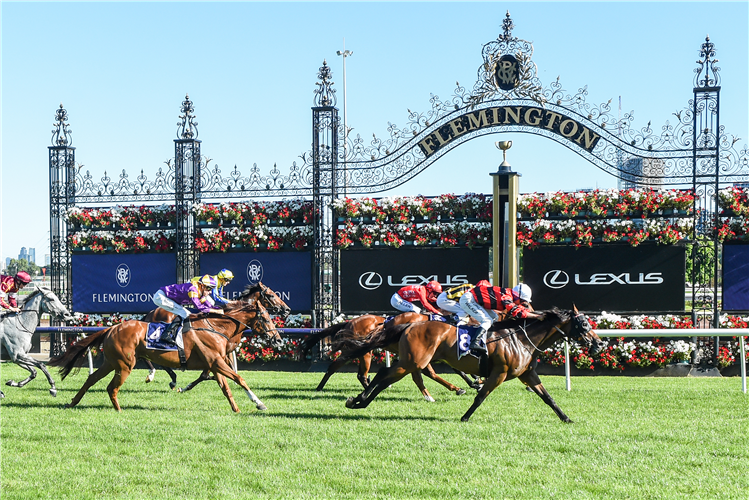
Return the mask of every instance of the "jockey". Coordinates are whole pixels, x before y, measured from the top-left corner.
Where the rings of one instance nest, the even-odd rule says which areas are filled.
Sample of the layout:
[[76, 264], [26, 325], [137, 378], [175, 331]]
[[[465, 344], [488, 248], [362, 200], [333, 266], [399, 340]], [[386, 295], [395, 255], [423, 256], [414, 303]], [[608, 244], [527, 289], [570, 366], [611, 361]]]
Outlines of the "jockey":
[[19, 271], [14, 277], [12, 276], [0, 275], [0, 306], [3, 310], [7, 310], [11, 312], [19, 312], [20, 310], [17, 306], [17, 292], [31, 282], [31, 277], [26, 271]]
[[394, 294], [391, 298], [391, 306], [402, 312], [415, 312], [422, 315], [422, 309], [413, 303], [418, 300], [424, 308], [435, 314], [442, 314], [439, 310], [433, 306], [436, 304], [437, 295], [442, 292], [442, 286], [436, 281], [430, 281], [425, 285], [411, 285], [403, 287]]
[[173, 343], [182, 321], [191, 314], [184, 306], [188, 306], [204, 313], [212, 312], [221, 314], [224, 310], [213, 308], [204, 300], [217, 285], [215, 278], [205, 274], [197, 283], [190, 282], [182, 284], [176, 284], [162, 287], [154, 294], [153, 299], [154, 304], [176, 315], [175, 319], [161, 334], [161, 341]]
[[508, 310], [513, 318], [527, 318], [542, 319], [544, 315], [531, 311], [529, 304], [531, 300], [532, 292], [529, 286], [523, 283], [517, 285], [511, 289], [493, 286], [486, 280], [482, 280], [472, 289], [468, 293], [464, 293], [460, 299], [460, 305], [467, 314], [479, 321], [482, 329], [470, 345], [470, 350], [482, 351], [486, 352], [486, 333], [498, 316], [492, 310]]
[[[204, 303], [205, 301], [211, 306], [217, 305], [220, 307], [225, 308], [231, 301], [223, 297], [224, 292], [223, 288], [231, 282], [234, 276], [230, 270], [226, 269], [222, 269], [217, 275], [213, 276], [217, 283], [217, 286], [212, 291], [210, 295], [205, 297]], [[194, 284], [198, 283], [203, 277], [200, 276], [192, 279], [191, 282]]]
[[455, 314], [458, 318], [456, 326], [460, 326], [469, 322], [470, 318], [466, 312], [460, 307], [459, 302], [460, 297], [465, 293], [471, 290], [475, 286], [469, 283], [465, 283], [448, 289], [439, 294], [436, 302], [438, 307], [443, 310]]

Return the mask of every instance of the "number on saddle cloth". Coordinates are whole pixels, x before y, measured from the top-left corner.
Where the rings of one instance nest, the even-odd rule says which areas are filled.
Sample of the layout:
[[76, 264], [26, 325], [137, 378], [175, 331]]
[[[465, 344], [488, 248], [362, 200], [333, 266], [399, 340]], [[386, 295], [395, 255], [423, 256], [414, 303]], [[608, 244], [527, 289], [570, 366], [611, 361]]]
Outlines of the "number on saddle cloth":
[[169, 323], [154, 322], [156, 323], [149, 323], [146, 335], [146, 347], [150, 349], [167, 350], [177, 350], [183, 346], [182, 335], [183, 327], [181, 324], [176, 335], [175, 336], [175, 344], [168, 344], [160, 341], [161, 333], [169, 326]]
[[436, 321], [449, 323], [448, 318], [442, 315], [438, 314], [430, 313], [428, 318], [432, 321]]
[[475, 326], [463, 325], [456, 328], [457, 334], [457, 343], [456, 341], [458, 360], [471, 352], [469, 348], [473, 340], [481, 330], [481, 325]]

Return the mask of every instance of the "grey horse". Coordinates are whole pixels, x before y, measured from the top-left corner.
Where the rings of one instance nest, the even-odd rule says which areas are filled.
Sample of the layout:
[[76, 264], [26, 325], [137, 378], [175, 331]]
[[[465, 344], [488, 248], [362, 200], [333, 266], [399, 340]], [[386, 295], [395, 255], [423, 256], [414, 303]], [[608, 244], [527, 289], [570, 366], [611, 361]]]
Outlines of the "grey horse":
[[[4, 345], [12, 361], [30, 372], [30, 376], [20, 382], [8, 381], [7, 385], [13, 387], [22, 387], [35, 378], [37, 373], [35, 368], [39, 368], [46, 376], [51, 387], [50, 394], [55, 397], [58, 391], [44, 363], [27, 355], [32, 345], [32, 337], [41, 319], [41, 315], [46, 313], [59, 318], [70, 320], [75, 319], [55, 294], [47, 287], [39, 286], [23, 300], [20, 312], [6, 314], [0, 317], [0, 344]], [[0, 389], [0, 398], [4, 398], [4, 394]]]

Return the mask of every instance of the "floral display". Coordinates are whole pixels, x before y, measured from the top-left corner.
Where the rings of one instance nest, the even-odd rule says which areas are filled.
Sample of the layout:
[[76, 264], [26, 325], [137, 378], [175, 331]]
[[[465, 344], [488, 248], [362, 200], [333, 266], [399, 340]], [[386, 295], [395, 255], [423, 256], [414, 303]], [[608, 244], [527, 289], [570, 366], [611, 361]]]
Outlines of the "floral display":
[[726, 214], [746, 217], [749, 216], [749, 189], [732, 186], [727, 188], [723, 189], [718, 192], [718, 207]]
[[68, 239], [71, 249], [76, 250], [89, 250], [97, 253], [114, 252], [118, 253], [127, 252], [139, 253], [149, 251], [168, 252], [173, 250], [177, 231], [173, 230], [158, 230], [154, 231], [140, 230], [130, 231], [126, 230], [118, 231], [104, 231], [84, 230], [69, 234]]
[[440, 224], [435, 223], [417, 224], [411, 223], [386, 225], [360, 224], [355, 224], [350, 221], [338, 225], [335, 231], [334, 243], [337, 248], [344, 249], [356, 244], [369, 248], [376, 246], [382, 246], [398, 248], [405, 245], [453, 247], [459, 245], [471, 247], [490, 244], [492, 237], [492, 228], [491, 223], [474, 223], [465, 221]]
[[176, 213], [173, 205], [162, 205], [158, 206], [143, 206], [117, 207], [104, 209], [94, 208], [71, 207], [67, 214], [69, 224], [76, 228], [118, 228], [126, 230], [132, 230], [137, 228], [160, 227], [170, 227], [176, 222]]
[[364, 198], [359, 199], [341, 198], [334, 200], [331, 205], [338, 218], [357, 219], [356, 222], [397, 223], [402, 224], [414, 221], [422, 221], [426, 220], [432, 222], [471, 219], [481, 222], [490, 222], [492, 217], [492, 197], [488, 195], [472, 193], [461, 195], [447, 194], [432, 198], [420, 196], [410, 197], [389, 197], [380, 199]]
[[692, 214], [695, 197], [692, 191], [672, 190], [636, 190], [632, 189], [624, 190], [611, 189], [597, 190], [587, 192], [581, 191], [572, 193], [556, 192], [541, 194], [537, 193], [522, 195], [518, 197], [518, 212], [520, 217], [541, 219], [551, 216], [562, 216], [570, 218], [599, 217], [645, 217], [649, 215]]
[[[626, 340], [622, 337], [606, 340], [604, 350], [592, 357], [587, 348], [574, 344], [569, 345], [571, 362], [577, 369], [594, 370], [598, 367], [619, 371], [635, 367], [661, 367], [674, 363], [689, 363], [694, 352], [698, 361], [712, 362], [712, 351], [705, 342], [694, 343], [683, 340], [662, 341], [657, 338], [645, 341]], [[691, 319], [684, 316], [667, 315], [653, 316], [632, 316], [627, 318], [604, 312], [599, 316], [591, 317], [590, 322], [594, 329], [689, 329], [694, 327]], [[739, 340], [734, 336], [730, 341], [723, 340], [719, 348], [718, 367], [723, 368], [732, 364], [739, 358]], [[543, 352], [540, 356], [541, 361], [553, 366], [563, 366], [565, 361], [563, 344], [561, 340]], [[725, 315], [720, 318], [720, 328], [746, 328], [749, 318]]]

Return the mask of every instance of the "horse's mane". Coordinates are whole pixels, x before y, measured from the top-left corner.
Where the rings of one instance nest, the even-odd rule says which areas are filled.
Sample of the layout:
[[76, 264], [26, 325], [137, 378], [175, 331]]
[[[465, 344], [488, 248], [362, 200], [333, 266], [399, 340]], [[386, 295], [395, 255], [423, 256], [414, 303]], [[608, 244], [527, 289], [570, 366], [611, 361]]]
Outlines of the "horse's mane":
[[[540, 323], [562, 323], [568, 320], [570, 316], [569, 311], [565, 311], [553, 306], [552, 309], [540, 311], [535, 311], [535, 312], [544, 314], [545, 318]], [[518, 319], [512, 317], [493, 324], [489, 331], [495, 331], [514, 328], [518, 326], [523, 322], [528, 320], [522, 318]]]
[[240, 300], [248, 297], [251, 295], [263, 291], [259, 281], [256, 285], [246, 285], [244, 290], [240, 293], [239, 298]]
[[21, 306], [38, 294], [41, 293], [46, 295], [46, 293], [51, 293], [51, 290], [47, 287], [36, 285], [32, 285], [33, 287], [32, 291], [27, 295], [23, 296], [19, 296], [18, 299], [19, 306]]

